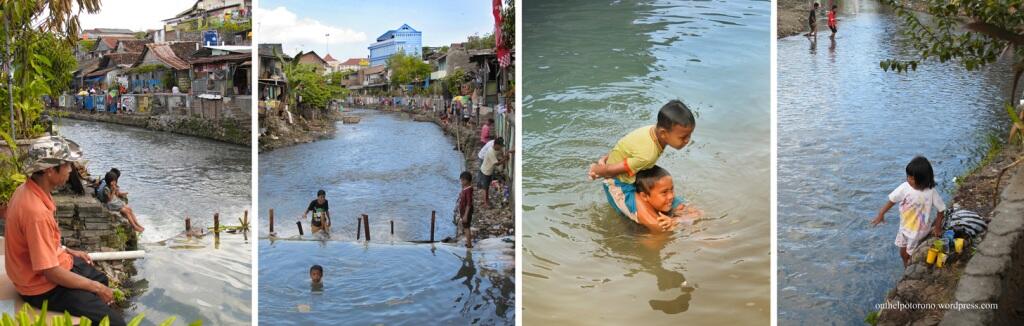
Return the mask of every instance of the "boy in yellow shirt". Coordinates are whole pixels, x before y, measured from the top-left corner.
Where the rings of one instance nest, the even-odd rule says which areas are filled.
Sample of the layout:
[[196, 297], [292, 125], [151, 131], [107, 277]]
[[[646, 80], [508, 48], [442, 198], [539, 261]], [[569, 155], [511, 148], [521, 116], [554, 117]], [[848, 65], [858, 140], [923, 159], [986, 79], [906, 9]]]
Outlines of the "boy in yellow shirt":
[[[695, 128], [695, 116], [680, 100], [672, 100], [663, 106], [659, 111], [656, 124], [636, 129], [620, 139], [610, 152], [591, 165], [588, 174], [591, 179], [604, 178], [603, 185], [609, 203], [617, 212], [635, 222], [645, 225], [653, 231], [666, 231], [672, 228], [666, 223], [648, 220], [658, 218], [654, 216], [638, 216], [636, 198], [636, 173], [654, 167], [667, 145], [678, 150], [687, 145]], [[671, 209], [674, 212], [684, 207], [682, 196], [674, 197]]]

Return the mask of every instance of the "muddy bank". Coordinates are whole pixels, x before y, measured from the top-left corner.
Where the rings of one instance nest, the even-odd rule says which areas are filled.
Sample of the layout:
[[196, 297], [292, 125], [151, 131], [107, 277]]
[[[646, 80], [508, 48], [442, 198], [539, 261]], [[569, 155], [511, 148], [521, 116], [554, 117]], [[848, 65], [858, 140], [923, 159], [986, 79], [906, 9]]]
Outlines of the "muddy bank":
[[[418, 110], [408, 110], [403, 107], [389, 106], [366, 106], [365, 108], [389, 112], [400, 112], [409, 115], [414, 121], [432, 122], [441, 127], [445, 134], [453, 138], [456, 144], [457, 149], [462, 153], [466, 168], [476, 178], [481, 162], [477, 155], [482, 145], [479, 138], [480, 128], [472, 118], [468, 125], [445, 124], [434, 112]], [[477, 240], [513, 235], [515, 230], [514, 210], [510, 202], [503, 202], [494, 198], [501, 198], [502, 194], [490, 193], [492, 206], [484, 209], [484, 191], [474, 186], [474, 206], [473, 227], [476, 232], [473, 237]], [[480, 121], [485, 121], [489, 118], [493, 118], [493, 113], [489, 110], [482, 110]], [[510, 161], [505, 164], [510, 164], [514, 161]]]
[[298, 144], [307, 143], [333, 136], [336, 130], [335, 123], [339, 116], [332, 115], [322, 119], [307, 119], [299, 115], [293, 114], [290, 124], [287, 117], [268, 117], [260, 116], [259, 125], [260, 130], [259, 139], [259, 152], [270, 151], [279, 148]]
[[[929, 245], [920, 245], [913, 254], [912, 261], [895, 287], [886, 294], [885, 302], [940, 304], [962, 302], [969, 302], [959, 292], [973, 292], [986, 290], [976, 284], [965, 284], [961, 290], [961, 281], [979, 267], [969, 267], [976, 255], [980, 255], [977, 264], [993, 259], [985, 256], [979, 248], [991, 237], [986, 233], [983, 239], [969, 248], [964, 249], [962, 256], [952, 256], [943, 268], [936, 268], [925, 261]], [[1019, 174], [1020, 166], [1010, 169], [1002, 178], [997, 192], [995, 181], [999, 171], [1021, 155], [1021, 150], [1013, 148], [990, 152], [988, 157], [984, 158], [981, 164], [959, 180], [959, 185], [949, 206], [954, 205], [977, 212], [983, 217], [995, 220], [1009, 218], [1007, 213], [1019, 215], [1020, 212], [997, 212], [998, 205], [992, 199], [999, 193], [1005, 194], [1011, 184], [1024, 182]], [[955, 310], [945, 309], [891, 309], [880, 311], [877, 325], [937, 325], [949, 316]], [[938, 238], [928, 237], [921, 243], [929, 244]], [[997, 224], [990, 222], [990, 228]]]
[[777, 37], [780, 38], [806, 33], [810, 30], [807, 21], [811, 3], [806, 0], [777, 0]]

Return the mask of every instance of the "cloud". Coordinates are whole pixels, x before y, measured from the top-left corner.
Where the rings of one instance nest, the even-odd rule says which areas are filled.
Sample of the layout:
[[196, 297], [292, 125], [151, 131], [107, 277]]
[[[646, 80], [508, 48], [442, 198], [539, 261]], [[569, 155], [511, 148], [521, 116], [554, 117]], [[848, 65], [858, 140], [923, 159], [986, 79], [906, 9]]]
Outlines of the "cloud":
[[172, 18], [179, 13], [188, 9], [194, 4], [196, 0], [168, 0], [139, 2], [141, 1], [105, 0], [101, 3], [100, 11], [92, 14], [83, 11], [79, 18], [82, 29], [103, 28], [124, 28], [136, 31], [143, 31], [149, 29], [159, 29], [163, 28], [162, 20]]
[[[328, 39], [333, 49], [364, 47], [369, 43], [366, 33], [347, 28], [330, 26], [313, 19], [299, 17], [284, 7], [277, 7], [273, 9], [254, 8], [254, 13], [257, 24], [258, 42], [263, 43], [282, 43], [283, 50], [288, 53], [295, 53], [297, 48], [306, 51], [315, 50], [322, 56], [323, 46]], [[325, 34], [330, 34], [329, 38], [325, 37]]]

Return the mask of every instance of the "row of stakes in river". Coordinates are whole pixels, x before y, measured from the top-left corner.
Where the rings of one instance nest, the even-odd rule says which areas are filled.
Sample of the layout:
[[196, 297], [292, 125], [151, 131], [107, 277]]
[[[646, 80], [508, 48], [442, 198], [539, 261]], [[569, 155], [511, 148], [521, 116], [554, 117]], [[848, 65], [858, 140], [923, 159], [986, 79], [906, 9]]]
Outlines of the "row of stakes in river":
[[[371, 236], [370, 235], [369, 216], [366, 214], [361, 214], [361, 217], [357, 217], [356, 240], [363, 238], [367, 241], [370, 241]], [[429, 243], [435, 243], [436, 210], [431, 212], [430, 235]], [[275, 221], [274, 214], [274, 209], [269, 209], [269, 236], [273, 238], [277, 236], [274, 230]], [[304, 235], [304, 230], [302, 225], [302, 221], [296, 221], [296, 224], [300, 237]], [[390, 234], [394, 236], [394, 220], [390, 220]], [[410, 241], [413, 242], [425, 242], [423, 241]]]

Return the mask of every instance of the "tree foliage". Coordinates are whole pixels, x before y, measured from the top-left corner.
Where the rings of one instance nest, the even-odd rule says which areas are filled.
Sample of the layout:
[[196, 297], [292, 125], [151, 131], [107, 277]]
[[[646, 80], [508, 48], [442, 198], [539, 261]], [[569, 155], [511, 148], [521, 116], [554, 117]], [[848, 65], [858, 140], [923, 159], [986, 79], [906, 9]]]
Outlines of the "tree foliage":
[[456, 96], [461, 94], [461, 86], [466, 80], [468, 76], [461, 68], [456, 68], [455, 71], [444, 78], [443, 81], [449, 94]]
[[504, 47], [510, 49], [515, 49], [515, 0], [506, 0], [501, 12], [502, 20], [501, 32], [502, 30], [502, 39]]
[[[1014, 118], [1019, 119], [1012, 107], [1017, 98], [1019, 81], [1024, 69], [1024, 1], [1018, 0], [995, 1], [989, 0], [925, 0], [924, 7], [928, 15], [923, 15], [904, 5], [902, 0], [883, 0], [896, 8], [896, 15], [902, 19], [904, 42], [912, 47], [916, 58], [912, 59], [890, 59], [880, 62], [880, 67], [884, 70], [899, 73], [916, 70], [920, 63], [927, 60], [936, 60], [943, 62], [953, 61], [972, 71], [997, 62], [1001, 58], [1009, 58], [1013, 67], [1012, 87], [1007, 101]], [[1010, 138], [1014, 138], [1018, 128], [1015, 124], [1011, 127]]]
[[386, 65], [390, 72], [389, 80], [391, 85], [398, 86], [407, 85], [415, 81], [425, 80], [429, 75], [431, 71], [430, 65], [424, 62], [420, 57], [408, 55], [401, 51], [387, 58]]

